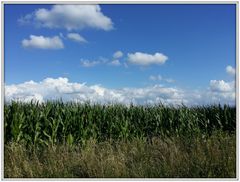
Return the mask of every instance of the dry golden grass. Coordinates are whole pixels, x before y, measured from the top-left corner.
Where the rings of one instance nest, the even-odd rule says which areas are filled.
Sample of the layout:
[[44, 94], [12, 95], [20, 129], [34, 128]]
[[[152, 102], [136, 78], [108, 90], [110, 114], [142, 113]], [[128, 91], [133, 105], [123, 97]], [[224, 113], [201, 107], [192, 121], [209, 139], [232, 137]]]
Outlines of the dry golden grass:
[[26, 148], [22, 145], [15, 143], [9, 143], [5, 144], [4, 153], [4, 177], [9, 178], [44, 178], [62, 178], [66, 177], [71, 178], [93, 178], [98, 177], [102, 178], [113, 177], [125, 177], [129, 178], [134, 177], [142, 178], [149, 177], [162, 178], [167, 177], [171, 178], [180, 177], [196, 177], [200, 178], [205, 177], [212, 177], [217, 178], [226, 177], [231, 178], [236, 177], [236, 151], [235, 134], [227, 134], [222, 132], [216, 133], [206, 139], [202, 136], [183, 137], [161, 138], [154, 138], [150, 141], [137, 139], [122, 141], [117, 141], [111, 140], [99, 143], [94, 140], [88, 140], [84, 147], [77, 146], [55, 145], [47, 148], [37, 149]]

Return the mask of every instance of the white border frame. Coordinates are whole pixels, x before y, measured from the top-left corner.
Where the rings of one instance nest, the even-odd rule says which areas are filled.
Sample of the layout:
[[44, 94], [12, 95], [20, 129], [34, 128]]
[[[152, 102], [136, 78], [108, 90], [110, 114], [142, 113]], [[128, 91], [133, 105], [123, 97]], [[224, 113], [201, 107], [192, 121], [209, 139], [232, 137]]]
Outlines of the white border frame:
[[[87, 0], [81, 1], [66, 1], [62, 0], [52, 1], [45, 0], [37, 1], [33, 1], [29, 0], [25, 1], [16, 0], [10, 1], [12, 0], [4, 1], [0, 0], [1, 2], [1, 9], [0, 13], [1, 25], [1, 39], [0, 37], [1, 45], [1, 72], [0, 76], [1, 84], [1, 95], [0, 99], [1, 107], [1, 114], [0, 112], [1, 123], [0, 127], [1, 127], [0, 133], [2, 137], [1, 140], [1, 153], [0, 157], [1, 163], [1, 180], [8, 181], [54, 181], [200, 181], [239, 181], [239, 116], [240, 112], [239, 105], [239, 90], [240, 92], [239, 85], [239, 1], [223, 1], [225, 0], [211, 1], [206, 0], [198, 1], [190, 1], [172, 0], [166, 1], [156, 0], [152, 1], [140, 0], [136, 1], [130, 0], [131, 1], [126, 0], [116, 1], [103, 0], [99, 1], [92, 0], [86, 1]], [[236, 178], [4, 178], [4, 134], [3, 136], [4, 130], [4, 124], [3, 120], [4, 108], [4, 4], [235, 4], [236, 6], [236, 78], [235, 76], [236, 84], [236, 130]]]

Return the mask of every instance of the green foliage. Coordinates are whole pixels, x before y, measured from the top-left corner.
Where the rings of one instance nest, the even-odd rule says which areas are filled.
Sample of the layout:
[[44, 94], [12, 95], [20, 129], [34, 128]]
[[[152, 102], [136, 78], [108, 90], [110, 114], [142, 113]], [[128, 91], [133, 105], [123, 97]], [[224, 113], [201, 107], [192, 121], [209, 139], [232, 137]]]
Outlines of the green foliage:
[[236, 127], [236, 107], [216, 105], [192, 107], [180, 106], [176, 107], [170, 106], [165, 106], [161, 104], [157, 105], [151, 105], [127, 106], [119, 104], [107, 105], [94, 104], [86, 103], [82, 104], [69, 102], [64, 104], [62, 101], [52, 101], [44, 103], [32, 102], [28, 103], [14, 102], [4, 105], [4, 139], [5, 143], [10, 141], [15, 142], [19, 142], [27, 144], [32, 144], [36, 146], [46, 146], [60, 143], [77, 144], [83, 144], [90, 139], [96, 139], [98, 142], [110, 139], [119, 140], [131, 140], [135, 138], [145, 138], [149, 140], [153, 137], [169, 136], [185, 136], [190, 137], [194, 135], [210, 135], [213, 131], [217, 130], [229, 132], [234, 132]]
[[187, 107], [183, 105], [177, 107], [160, 105], [151, 105], [127, 106], [119, 104], [110, 104], [106, 105], [83, 103], [85, 104], [57, 101], [43, 103], [33, 102], [28, 103], [12, 102], [4, 105], [4, 177], [11, 177], [171, 177], [236, 177], [236, 140], [235, 136], [236, 126], [236, 108], [229, 106], [213, 105], [207, 106]]

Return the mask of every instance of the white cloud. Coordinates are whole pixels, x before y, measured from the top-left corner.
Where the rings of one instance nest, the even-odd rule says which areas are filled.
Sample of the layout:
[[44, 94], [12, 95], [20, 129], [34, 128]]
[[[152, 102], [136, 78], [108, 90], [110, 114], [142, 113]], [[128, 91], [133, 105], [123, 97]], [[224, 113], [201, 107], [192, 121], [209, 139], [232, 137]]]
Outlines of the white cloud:
[[79, 34], [77, 33], [68, 33], [67, 36], [69, 40], [70, 38], [70, 40], [82, 43], [88, 42]]
[[108, 58], [102, 57], [101, 56], [97, 59], [102, 63], [106, 63], [110, 60]]
[[234, 76], [236, 72], [235, 70], [236, 69], [231, 66], [229, 64], [226, 68], [226, 72], [230, 75]]
[[100, 61], [91, 61], [86, 59], [82, 59], [81, 58], [80, 63], [83, 67], [92, 67], [100, 64], [102, 62]]
[[207, 99], [213, 103], [219, 104], [217, 103], [223, 103], [233, 105], [235, 105], [235, 101], [236, 95], [234, 91], [230, 92], [217, 92], [209, 91], [204, 94], [204, 97], [207, 101]]
[[167, 78], [165, 79], [164, 80], [169, 83], [174, 83], [175, 81], [176, 80], [169, 78]]
[[115, 60], [111, 61], [108, 59], [103, 57], [99, 57], [97, 60], [91, 61], [87, 59], [82, 59], [80, 60], [80, 64], [84, 67], [93, 67], [101, 64], [102, 65], [118, 66], [121, 66], [121, 64], [119, 60]]
[[155, 81], [161, 81], [162, 80], [162, 76], [161, 75], [153, 76], [155, 75], [150, 75], [149, 78], [150, 80]]
[[170, 78], [166, 78], [160, 75], [155, 75], [157, 76], [153, 75], [150, 75], [149, 78], [149, 80], [154, 81], [164, 81], [168, 83], [172, 83], [176, 81]]
[[226, 82], [222, 80], [211, 80], [209, 89], [206, 93], [206, 98], [211, 99], [213, 103], [214, 102], [219, 103], [219, 102], [224, 103], [228, 103], [234, 105], [235, 103], [236, 94], [235, 93], [235, 81], [227, 82]]
[[28, 14], [23, 17], [19, 18], [18, 21], [19, 24], [24, 25], [31, 24], [32, 22], [32, 18], [33, 20], [34, 13], [30, 13], [32, 14]]
[[157, 80], [156, 79], [156, 77], [152, 75], [148, 77], [150, 78], [149, 79], [153, 81]]
[[118, 61], [120, 60], [114, 60], [110, 62], [109, 65], [118, 66], [120, 66], [122, 64]]
[[26, 48], [30, 48], [43, 49], [63, 49], [64, 47], [64, 45], [61, 39], [57, 36], [52, 37], [48, 37], [40, 36], [30, 35], [30, 39], [26, 39], [22, 40], [22, 46]]
[[[235, 94], [236, 88], [235, 82], [234, 80], [229, 82], [227, 82], [223, 80], [210, 80], [209, 87], [209, 88], [204, 95], [205, 99], [209, 99], [213, 102], [218, 103], [227, 103], [233, 105], [235, 105], [236, 93]], [[231, 66], [227, 66], [226, 68], [226, 72], [230, 75], [235, 75], [235, 69]]]
[[83, 102], [88, 101], [100, 103], [119, 102], [117, 103], [130, 104], [130, 103], [137, 104], [145, 104], [147, 103], [152, 104], [161, 102], [164, 104], [169, 104], [178, 105], [183, 103], [187, 105], [191, 105], [215, 103], [222, 103], [235, 104], [235, 93], [233, 90], [228, 92], [207, 90], [200, 91], [196, 91], [190, 90], [191, 91], [183, 90], [178, 88], [170, 87], [166, 87], [159, 85], [150, 86], [139, 88], [132, 88], [112, 89], [106, 88], [100, 85], [87, 85], [84, 83], [75, 83], [71, 82], [66, 78], [59, 77], [55, 79], [53, 78], [47, 78], [42, 81], [38, 82], [31, 81], [20, 84], [5, 85], [5, 97], [6, 101], [17, 100], [28, 102], [33, 99], [42, 102], [49, 100], [56, 99], [60, 99], [60, 98], [64, 101], [72, 101]]
[[32, 99], [42, 102], [53, 99], [58, 99], [62, 98], [64, 102], [65, 101], [77, 101], [82, 102], [89, 101], [102, 103], [115, 102], [127, 104], [133, 103], [137, 104], [161, 102], [168, 104], [169, 103], [179, 104], [184, 101], [183, 97], [183, 93], [181, 90], [174, 88], [167, 88], [157, 85], [149, 87], [141, 88], [134, 88], [112, 89], [105, 88], [100, 85], [92, 85], [88, 86], [84, 83], [72, 83], [66, 78], [60, 78], [55, 79], [51, 78], [47, 78], [40, 82], [31, 81], [20, 84], [5, 85], [5, 97], [6, 101], [19, 100], [28, 102]]
[[123, 55], [124, 54], [120, 51], [116, 51], [113, 55], [113, 58], [118, 59], [122, 57]]
[[158, 52], [153, 55], [145, 53], [139, 52], [135, 52], [137, 53], [129, 53], [128, 55], [128, 59], [129, 63], [135, 64], [138, 65], [146, 66], [148, 65], [155, 64], [160, 65], [165, 63], [168, 58], [168, 57], [161, 53], [158, 53]]
[[235, 83], [234, 81], [230, 82], [226, 82], [222, 80], [211, 80], [210, 83], [210, 89], [215, 92], [231, 92], [235, 90]]
[[99, 5], [53, 5], [51, 9], [46, 9], [44, 8], [38, 9], [33, 13], [27, 15], [19, 19], [20, 24], [21, 23], [29, 22], [31, 21], [37, 25], [37, 26], [51, 28], [63, 28], [69, 30], [67, 31], [76, 30], [80, 30], [85, 28], [89, 28], [100, 29], [105, 30], [105, 31], [113, 29], [113, 23], [110, 18], [106, 16], [103, 14]]

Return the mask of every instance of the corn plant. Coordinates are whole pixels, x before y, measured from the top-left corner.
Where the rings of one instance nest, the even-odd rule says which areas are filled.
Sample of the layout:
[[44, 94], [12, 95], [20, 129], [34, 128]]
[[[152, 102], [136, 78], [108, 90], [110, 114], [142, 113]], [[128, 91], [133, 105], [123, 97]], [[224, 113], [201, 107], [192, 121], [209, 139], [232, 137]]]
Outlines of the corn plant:
[[187, 107], [183, 105], [178, 107], [162, 105], [163, 104], [153, 105], [133, 105], [127, 106], [120, 104], [110, 104], [104, 105], [98, 104], [94, 104], [87, 102], [83, 104], [69, 102], [65, 103], [61, 101], [49, 101], [44, 103], [32, 102], [28, 103], [14, 102], [4, 104], [4, 141], [9, 142], [11, 141], [37, 145], [53, 145], [59, 143], [66, 143], [70, 145], [74, 143], [82, 144], [86, 141], [91, 138], [101, 141], [109, 139], [114, 139], [119, 140], [123, 139], [130, 140], [136, 138], [150, 138], [160, 136], [176, 136], [209, 135], [216, 130], [230, 132], [234, 132], [236, 128], [236, 107], [225, 105], [215, 105], [191, 107]]

